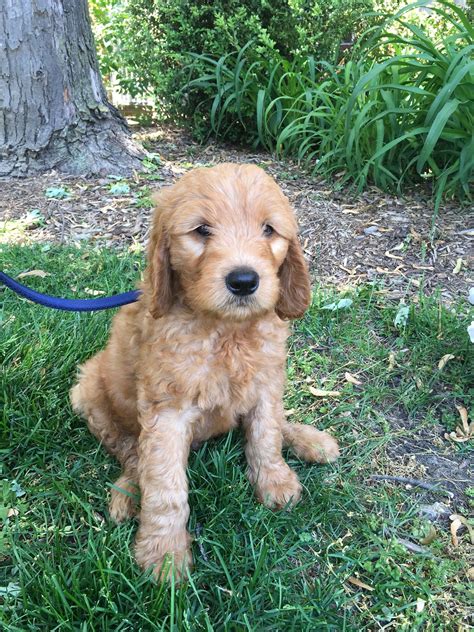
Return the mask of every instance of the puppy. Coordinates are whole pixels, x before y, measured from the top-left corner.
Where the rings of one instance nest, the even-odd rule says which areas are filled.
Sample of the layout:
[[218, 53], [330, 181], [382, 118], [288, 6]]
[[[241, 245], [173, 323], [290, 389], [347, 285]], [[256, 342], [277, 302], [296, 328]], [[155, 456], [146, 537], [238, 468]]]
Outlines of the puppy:
[[107, 347], [80, 367], [79, 381], [71, 390], [72, 407], [86, 419], [90, 430], [121, 463], [122, 473], [111, 493], [110, 516], [119, 522], [136, 514], [134, 492], [139, 486], [141, 497], [135, 552], [137, 562], [144, 568], [153, 567], [156, 578], [166, 579], [172, 568], [178, 580], [191, 565], [190, 536], [186, 529], [189, 513], [186, 468], [190, 447], [241, 425], [245, 434], [248, 477], [259, 501], [272, 508], [284, 508], [299, 500], [302, 485], [282, 457], [282, 446], [290, 446], [299, 458], [320, 464], [335, 460], [340, 452], [333, 437], [308, 425], [286, 423], [282, 400], [285, 382], [287, 321], [302, 316], [310, 303], [310, 280], [297, 235], [297, 225], [288, 201], [273, 179], [257, 166], [224, 164], [212, 168], [198, 168], [183, 176], [176, 185], [163, 190], [155, 197], [156, 206], [141, 297], [137, 303], [122, 308], [114, 318]]

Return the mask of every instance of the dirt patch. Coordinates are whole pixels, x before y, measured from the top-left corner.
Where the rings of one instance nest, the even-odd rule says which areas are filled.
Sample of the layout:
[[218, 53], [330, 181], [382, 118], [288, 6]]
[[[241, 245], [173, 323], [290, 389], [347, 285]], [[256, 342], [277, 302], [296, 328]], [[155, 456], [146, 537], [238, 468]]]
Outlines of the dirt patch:
[[[63, 243], [88, 240], [115, 247], [126, 247], [147, 242], [151, 210], [145, 188], [156, 189], [171, 184], [186, 171], [198, 165], [209, 165], [225, 161], [255, 163], [262, 166], [278, 180], [294, 207], [298, 217], [302, 242], [315, 279], [342, 288], [370, 281], [382, 282], [389, 297], [395, 299], [418, 292], [421, 287], [424, 293], [439, 291], [446, 302], [465, 296], [474, 282], [472, 247], [474, 242], [474, 214], [453, 204], [445, 205], [433, 223], [430, 202], [419, 196], [400, 198], [371, 189], [356, 198], [345, 192], [336, 192], [327, 184], [303, 174], [298, 166], [290, 162], [278, 162], [267, 153], [246, 151], [233, 147], [196, 144], [181, 131], [160, 129], [142, 134], [150, 150], [159, 155], [159, 166], [150, 181], [139, 174], [128, 180], [131, 191], [116, 195], [110, 192], [115, 180], [108, 178], [85, 179], [66, 177], [52, 172], [41, 177], [0, 181], [0, 220], [24, 220], [19, 231], [11, 222], [3, 234], [3, 241], [51, 241]], [[47, 187], [64, 187], [70, 192], [70, 197], [58, 200], [45, 197]]]
[[[474, 487], [474, 462], [472, 458], [472, 453], [465, 453], [454, 451], [451, 442], [445, 438], [446, 429], [437, 424], [422, 425], [415, 422], [410, 424], [401, 414], [387, 419], [393, 432], [396, 436], [395, 440], [389, 442], [386, 452], [388, 461], [384, 469], [384, 474], [407, 479], [415, 479], [432, 486], [433, 490], [414, 487], [414, 493], [419, 493], [426, 502], [442, 501], [452, 508], [458, 507], [464, 503], [466, 499], [464, 495], [466, 488]], [[398, 484], [396, 481], [387, 481], [388, 484]], [[404, 484], [400, 479], [399, 484]]]

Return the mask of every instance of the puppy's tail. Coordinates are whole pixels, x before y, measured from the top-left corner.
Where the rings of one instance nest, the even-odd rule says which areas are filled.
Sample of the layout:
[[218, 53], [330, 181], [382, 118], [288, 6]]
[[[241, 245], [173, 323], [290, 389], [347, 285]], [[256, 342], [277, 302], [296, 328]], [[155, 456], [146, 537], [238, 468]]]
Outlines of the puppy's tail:
[[340, 453], [337, 441], [329, 434], [323, 431], [319, 431], [310, 425], [300, 424], [293, 424], [285, 422], [282, 429], [284, 447], [290, 447], [298, 458], [308, 462], [327, 463], [335, 461], [338, 457]]

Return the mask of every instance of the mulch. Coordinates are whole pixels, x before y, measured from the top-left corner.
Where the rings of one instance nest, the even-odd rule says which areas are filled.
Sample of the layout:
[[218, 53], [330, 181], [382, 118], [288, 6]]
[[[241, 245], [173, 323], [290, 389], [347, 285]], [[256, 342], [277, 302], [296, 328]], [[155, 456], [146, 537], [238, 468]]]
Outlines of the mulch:
[[[453, 203], [445, 204], [435, 219], [429, 197], [420, 193], [399, 197], [372, 188], [357, 196], [346, 190], [338, 191], [329, 184], [305, 174], [297, 164], [277, 161], [267, 153], [214, 144], [199, 145], [191, 140], [183, 131], [166, 129], [145, 130], [141, 135], [150, 150], [159, 156], [159, 165], [150, 183], [138, 174], [129, 180], [130, 193], [111, 195], [112, 179], [68, 177], [54, 172], [38, 177], [0, 181], [0, 220], [22, 220], [25, 230], [0, 231], [0, 241], [72, 243], [85, 240], [115, 248], [134, 247], [147, 241], [151, 211], [142, 198], [144, 185], [154, 189], [171, 184], [186, 171], [198, 165], [209, 165], [221, 162], [249, 162], [259, 164], [278, 180], [297, 213], [302, 241], [314, 278], [323, 284], [336, 286], [341, 291], [369, 281], [384, 287], [388, 298], [399, 299], [422, 291], [427, 294], [438, 292], [447, 304], [458, 298], [467, 297], [469, 287], [474, 285], [473, 254], [474, 232], [474, 213]], [[47, 187], [66, 187], [71, 195], [65, 200], [48, 199], [45, 195]]]
[[[290, 161], [280, 162], [267, 153], [214, 144], [198, 145], [180, 130], [156, 129], [143, 131], [142, 138], [159, 161], [152, 181], [139, 174], [127, 180], [131, 191], [114, 196], [110, 190], [115, 180], [109, 177], [91, 178], [68, 177], [54, 172], [33, 178], [0, 180], [0, 242], [17, 243], [51, 242], [63, 244], [87, 242], [118, 249], [140, 249], [146, 244], [152, 210], [146, 199], [151, 191], [171, 184], [184, 173], [196, 166], [227, 162], [256, 163], [276, 178], [293, 205], [298, 218], [302, 243], [315, 281], [342, 292], [368, 282], [374, 282], [388, 300], [417, 300], [417, 295], [438, 293], [445, 304], [461, 299], [467, 303], [468, 290], [474, 285], [473, 261], [474, 217], [473, 211], [452, 203], [445, 204], [435, 219], [428, 195], [418, 192], [401, 198], [372, 188], [357, 196], [311, 177]], [[404, 426], [397, 439], [390, 442], [387, 451], [388, 460], [383, 469], [391, 474], [416, 475], [431, 483], [441, 482], [451, 495], [450, 508], [464, 502], [463, 489], [474, 484], [474, 474], [469, 460], [442, 439], [444, 430], [440, 425], [425, 431], [403, 415], [400, 420], [390, 420], [391, 427]], [[49, 199], [44, 194], [49, 187], [65, 187], [71, 196], [63, 200]], [[422, 497], [434, 501], [438, 496], [425, 492]]]

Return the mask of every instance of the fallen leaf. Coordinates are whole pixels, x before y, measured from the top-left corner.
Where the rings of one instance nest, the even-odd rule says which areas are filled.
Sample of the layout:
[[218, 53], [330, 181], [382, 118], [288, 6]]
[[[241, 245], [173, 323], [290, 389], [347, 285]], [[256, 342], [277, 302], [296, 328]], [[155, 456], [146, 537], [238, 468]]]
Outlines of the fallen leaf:
[[354, 276], [355, 275], [357, 270], [360, 266], [358, 265], [351, 269], [348, 268], [343, 265], [339, 265], [338, 267], [349, 274], [350, 276]]
[[85, 287], [87, 288], [84, 288], [84, 292], [90, 295], [96, 296], [101, 295], [102, 295], [106, 292], [102, 291], [96, 290], [89, 288]]
[[105, 522], [105, 520], [103, 516], [97, 512], [93, 511], [92, 514], [97, 523], [104, 524]]
[[45, 192], [45, 196], [50, 199], [65, 199], [71, 196], [71, 194], [63, 187], [48, 187]]
[[456, 405], [461, 417], [461, 425], [456, 426], [455, 432], [445, 433], [444, 436], [446, 439], [450, 439], [456, 442], [460, 443], [468, 441], [474, 439], [474, 421], [470, 423], [468, 421], [468, 413], [465, 407]]
[[410, 311], [410, 307], [404, 304], [400, 304], [396, 314], [393, 322], [396, 327], [405, 327], [407, 323]]
[[421, 265], [413, 264], [413, 268], [417, 270], [434, 270], [434, 268], [433, 266]]
[[419, 545], [404, 538], [396, 538], [396, 541], [409, 551], [425, 555], [432, 557], [432, 554], [430, 550]]
[[321, 309], [324, 310], [336, 311], [340, 309], [344, 309], [348, 308], [352, 305], [353, 301], [353, 300], [349, 298], [339, 300], [337, 303], [331, 303], [323, 306]]
[[460, 521], [457, 517], [453, 519], [454, 516], [449, 516], [452, 520], [451, 527], [450, 525], [451, 538], [453, 546], [457, 547], [459, 544], [459, 540], [457, 536], [457, 531], [461, 528], [462, 524], [461, 519]]
[[116, 182], [118, 183], [111, 184], [109, 190], [112, 195], [122, 195], [129, 194], [130, 192], [130, 187], [127, 183], [123, 182]]
[[309, 386], [309, 390], [312, 395], [316, 397], [339, 397], [342, 393], [339, 391], [327, 390], [317, 389], [313, 387]]
[[466, 573], [468, 578], [472, 581], [474, 581], [474, 567], [470, 567], [467, 571]]
[[472, 321], [470, 325], [470, 326], [467, 327], [467, 330], [471, 343], [474, 343], [474, 321]]
[[[458, 432], [445, 433], [444, 435], [445, 439], [453, 440], [454, 441], [458, 443], [461, 443], [469, 441], [473, 438], [470, 436], [463, 435], [462, 433], [459, 433], [459, 427], [456, 429]], [[473, 423], [473, 427], [474, 429], [474, 425]]]
[[418, 613], [423, 612], [424, 609], [426, 604], [426, 601], [420, 598], [417, 598], [416, 607], [416, 612]]
[[289, 417], [295, 413], [296, 409], [292, 408], [292, 409], [287, 410], [286, 409], [284, 413], [285, 417]]
[[349, 372], [345, 372], [345, 377], [346, 381], [355, 385], [362, 385], [362, 382], [359, 380]]
[[26, 493], [22, 488], [19, 483], [15, 480], [13, 480], [10, 485], [10, 488], [12, 492], [14, 492], [17, 498], [24, 496]]
[[352, 576], [347, 579], [347, 581], [356, 586], [364, 589], [369, 591], [373, 591], [374, 589], [373, 587]]
[[438, 369], [441, 370], [444, 368], [448, 361], [455, 358], [455, 355], [451, 354], [446, 354], [439, 360], [438, 365]]
[[417, 242], [421, 241], [422, 237], [421, 234], [416, 231], [411, 227], [410, 228], [410, 233], [413, 238], [415, 242]]
[[383, 254], [387, 257], [392, 259], [399, 260], [403, 261], [403, 257], [399, 256], [393, 254], [388, 251], [387, 251]]
[[436, 528], [432, 525], [430, 525], [429, 531], [427, 535], [424, 538], [420, 539], [420, 544], [424, 545], [428, 545], [432, 543], [437, 537], [437, 533]]
[[382, 268], [378, 266], [376, 267], [376, 271], [381, 274], [397, 275], [401, 276], [403, 273], [400, 271], [407, 266], [400, 264], [393, 270], [391, 270], [387, 268]]
[[459, 274], [460, 270], [461, 271], [463, 264], [463, 259], [460, 257], [459, 257], [456, 262], [455, 266], [452, 272], [454, 274]]
[[470, 430], [468, 420], [468, 414], [467, 409], [463, 406], [456, 405], [457, 410], [460, 414], [463, 429], [465, 433], [465, 434], [469, 434]]
[[390, 249], [393, 250], [398, 251], [403, 250], [403, 249], [405, 246], [405, 242], [402, 241], [397, 245]]
[[99, 209], [101, 213], [107, 214], [109, 212], [113, 212], [115, 211], [115, 207], [109, 204], [107, 204]]
[[453, 524], [457, 523], [456, 524], [456, 532], [460, 527], [461, 525], [465, 526], [469, 533], [471, 544], [474, 544], [474, 526], [469, 522], [467, 518], [459, 514], [452, 514], [449, 518], [453, 521], [451, 527], [451, 533], [453, 533]]
[[13, 517], [18, 515], [19, 514], [19, 510], [15, 508], [11, 508], [8, 510], [7, 517]]
[[35, 269], [30, 271], [20, 273], [17, 278], [32, 277], [39, 277], [43, 278], [47, 276], [50, 276], [50, 273], [44, 271], [39, 269]]
[[[234, 593], [230, 590], [226, 588], [216, 585], [216, 588], [221, 591], [231, 596], [232, 597]], [[172, 167], [173, 168], [171, 168], [173, 172], [177, 173], [177, 175], [182, 175], [178, 172], [176, 172], [176, 169]]]
[[390, 371], [394, 369], [395, 365], [395, 354], [394, 352], [390, 352], [388, 358], [388, 370]]
[[370, 226], [368, 227], [363, 229], [364, 234], [367, 235], [374, 235], [378, 236], [379, 232], [379, 227], [377, 226]]
[[3, 602], [3, 596], [9, 596], [16, 597], [21, 593], [21, 589], [19, 585], [17, 583], [9, 582], [8, 582], [7, 586], [0, 586], [0, 598], [1, 596]]

